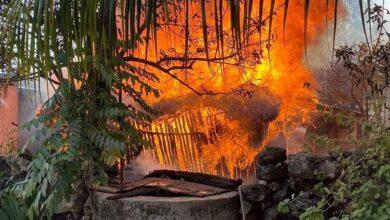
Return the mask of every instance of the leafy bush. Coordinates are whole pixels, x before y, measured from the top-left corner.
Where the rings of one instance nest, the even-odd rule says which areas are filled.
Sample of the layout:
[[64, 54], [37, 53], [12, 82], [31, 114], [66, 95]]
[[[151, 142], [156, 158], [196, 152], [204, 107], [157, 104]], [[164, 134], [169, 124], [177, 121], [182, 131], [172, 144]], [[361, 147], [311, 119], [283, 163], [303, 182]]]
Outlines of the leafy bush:
[[390, 215], [390, 135], [389, 131], [384, 131], [367, 140], [361, 142], [360, 150], [354, 152], [351, 156], [345, 157], [340, 156], [340, 160], [342, 167], [342, 174], [333, 185], [326, 187], [321, 185], [317, 186], [323, 193], [323, 197], [316, 207], [312, 207], [308, 209], [301, 215], [301, 219], [319, 219], [318, 216], [327, 217], [331, 216], [336, 219], [387, 219]]
[[25, 220], [27, 215], [26, 208], [19, 203], [16, 197], [16, 196], [11, 193], [2, 193], [0, 197], [0, 219], [3, 220]]

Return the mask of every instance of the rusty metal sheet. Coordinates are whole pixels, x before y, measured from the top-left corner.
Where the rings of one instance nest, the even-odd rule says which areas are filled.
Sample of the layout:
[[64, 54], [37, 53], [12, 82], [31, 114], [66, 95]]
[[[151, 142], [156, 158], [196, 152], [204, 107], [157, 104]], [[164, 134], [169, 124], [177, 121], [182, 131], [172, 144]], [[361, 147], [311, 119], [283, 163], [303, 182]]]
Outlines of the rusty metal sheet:
[[159, 190], [164, 190], [171, 193], [186, 196], [203, 197], [220, 194], [229, 191], [229, 190], [213, 186], [181, 180], [176, 180], [172, 179], [162, 178], [149, 177], [136, 181], [126, 184], [122, 190], [118, 188], [104, 187], [94, 187], [95, 190], [100, 191], [111, 193], [117, 195], [112, 198], [116, 199], [136, 196], [143, 195], [139, 192], [152, 192], [152, 189]]

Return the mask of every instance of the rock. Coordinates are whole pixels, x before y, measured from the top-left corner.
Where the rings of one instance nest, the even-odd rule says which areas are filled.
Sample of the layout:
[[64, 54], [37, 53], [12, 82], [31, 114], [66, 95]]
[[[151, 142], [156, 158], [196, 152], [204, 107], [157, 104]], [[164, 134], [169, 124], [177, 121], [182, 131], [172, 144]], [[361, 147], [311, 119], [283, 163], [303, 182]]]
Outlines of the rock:
[[92, 209], [92, 205], [91, 196], [89, 196], [89, 197], [85, 203], [84, 205], [83, 218], [82, 216], [81, 220], [92, 220], [92, 214], [93, 216]]
[[61, 213], [59, 214], [54, 214], [52, 217], [53, 220], [77, 220], [81, 218], [73, 213]]
[[[248, 214], [251, 210], [253, 206], [251, 203], [244, 201], [243, 202], [243, 208], [245, 216], [248, 215]], [[240, 213], [242, 216], [241, 206], [240, 208]]]
[[0, 156], [0, 172], [10, 172], [11, 170], [8, 164], [7, 165], [6, 157]]
[[0, 191], [4, 189], [5, 188], [8, 181], [11, 176], [11, 170], [7, 163], [6, 162], [6, 158], [1, 156], [0, 157]]
[[313, 206], [316, 206], [320, 199], [320, 198], [314, 195], [309, 192], [300, 192], [297, 197], [293, 205], [290, 206], [290, 211], [291, 209], [290, 215], [291, 213], [294, 217], [299, 218], [299, 215], [306, 209]]
[[243, 200], [248, 202], [252, 204], [261, 202], [262, 201], [266, 199], [270, 194], [271, 193], [267, 186], [262, 185], [258, 184], [252, 184], [250, 185], [243, 185], [241, 188], [241, 189]]
[[259, 164], [263, 165], [270, 164], [274, 164], [285, 161], [287, 159], [286, 150], [287, 149], [276, 147], [267, 147], [257, 156], [257, 160]]
[[73, 206], [74, 202], [74, 197], [75, 196], [71, 195], [71, 199], [70, 201], [62, 200], [57, 206], [57, 208], [55, 214], [59, 214], [57, 215], [62, 216], [66, 214], [70, 214], [72, 213], [71, 210]]
[[283, 162], [281, 163], [276, 164], [258, 165], [257, 168], [257, 172], [256, 174], [258, 179], [264, 180], [268, 182], [277, 182], [287, 180], [288, 176], [288, 172], [287, 165]]
[[288, 172], [290, 177], [289, 181], [293, 189], [298, 190], [307, 190], [311, 188], [316, 184], [322, 181], [328, 182], [337, 178], [340, 171], [338, 162], [334, 158], [327, 156], [314, 155], [305, 153], [297, 153], [299, 154], [290, 155], [288, 165]]
[[246, 219], [247, 220], [259, 220], [259, 216], [262, 216], [263, 210], [261, 204], [256, 204], [254, 205], [253, 205], [249, 213], [247, 214]]
[[0, 191], [1, 191], [6, 188], [6, 185], [8, 181], [9, 177], [9, 176], [4, 174], [4, 176], [0, 177]]
[[278, 191], [281, 187], [282, 186], [278, 183], [276, 182], [272, 182], [268, 184], [268, 188], [273, 192], [274, 192]]
[[321, 180], [338, 178], [339, 172], [339, 166], [338, 162], [330, 157], [324, 156], [314, 155], [303, 153], [297, 153], [299, 154], [290, 155], [289, 160], [289, 165], [288, 169], [290, 177], [295, 177], [305, 179]]
[[264, 210], [263, 215], [261, 219], [268, 220], [274, 220], [279, 219], [278, 216], [279, 215], [277, 209], [277, 205], [275, 205], [273, 206], [268, 208]]
[[32, 162], [22, 157], [20, 157], [17, 155], [9, 155], [6, 157], [6, 161], [11, 170], [12, 174], [16, 174], [20, 172], [27, 172], [28, 168], [28, 167], [30, 164]]
[[286, 182], [278, 191], [273, 194], [273, 197], [272, 197], [275, 202], [277, 202], [277, 203], [282, 201], [286, 198], [287, 198], [289, 194], [289, 190], [288, 185]]
[[261, 202], [262, 211], [263, 209], [264, 211], [269, 208], [273, 206], [275, 203], [270, 199], [268, 199]]

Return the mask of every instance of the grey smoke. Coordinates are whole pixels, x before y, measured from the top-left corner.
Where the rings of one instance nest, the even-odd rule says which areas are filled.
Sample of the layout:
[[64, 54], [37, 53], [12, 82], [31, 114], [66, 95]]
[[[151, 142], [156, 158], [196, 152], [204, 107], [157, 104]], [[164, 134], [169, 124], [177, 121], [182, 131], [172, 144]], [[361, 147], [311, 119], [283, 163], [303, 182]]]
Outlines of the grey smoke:
[[154, 105], [154, 109], [164, 114], [172, 114], [178, 111], [181, 111], [205, 107], [209, 107], [221, 110], [225, 113], [226, 117], [233, 120], [256, 121], [262, 120], [263, 121], [272, 121], [278, 116], [280, 104], [277, 98], [265, 89], [258, 88], [251, 96], [245, 96], [233, 94], [227, 95], [210, 95], [200, 96], [193, 94], [187, 96], [168, 99], [163, 99]]

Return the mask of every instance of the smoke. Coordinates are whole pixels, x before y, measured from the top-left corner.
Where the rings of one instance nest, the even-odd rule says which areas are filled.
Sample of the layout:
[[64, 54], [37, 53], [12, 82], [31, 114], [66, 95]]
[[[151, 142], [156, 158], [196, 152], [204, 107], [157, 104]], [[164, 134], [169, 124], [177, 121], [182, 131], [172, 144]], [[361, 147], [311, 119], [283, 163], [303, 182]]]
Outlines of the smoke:
[[303, 127], [299, 126], [300, 127], [297, 127], [293, 130], [287, 134], [287, 140], [286, 140], [288, 145], [287, 148], [287, 152], [288, 154], [292, 154], [297, 153], [303, 151], [303, 147], [305, 143], [306, 139], [305, 137], [307, 128]]
[[269, 140], [269, 141], [266, 145], [266, 147], [273, 147], [286, 148], [287, 142], [286, 138], [284, 134], [280, 132], [279, 134]]
[[137, 180], [141, 179], [146, 175], [155, 170], [168, 169], [174, 169], [174, 168], [167, 165], [165, 165], [161, 164], [154, 160], [149, 159], [153, 153], [149, 150], [144, 150], [146, 151], [141, 152], [141, 154], [137, 156], [137, 159], [130, 164], [128, 164], [125, 170], [126, 180]]
[[266, 145], [266, 147], [277, 147], [284, 148], [286, 149], [288, 154], [292, 154], [297, 153], [302, 151], [306, 140], [305, 136], [306, 134], [306, 128], [301, 126], [296, 127], [296, 128], [289, 132], [285, 135], [281, 132], [276, 135], [276, 136], [271, 138]]
[[200, 108], [209, 107], [223, 111], [228, 119], [244, 121], [264, 121], [266, 122], [274, 120], [278, 116], [280, 104], [277, 98], [264, 88], [257, 88], [250, 96], [234, 95], [236, 94], [226, 95], [212, 95], [200, 96], [193, 94], [182, 97], [176, 98], [163, 99], [153, 105], [154, 109], [164, 114], [173, 114], [179, 111], [191, 110]]

